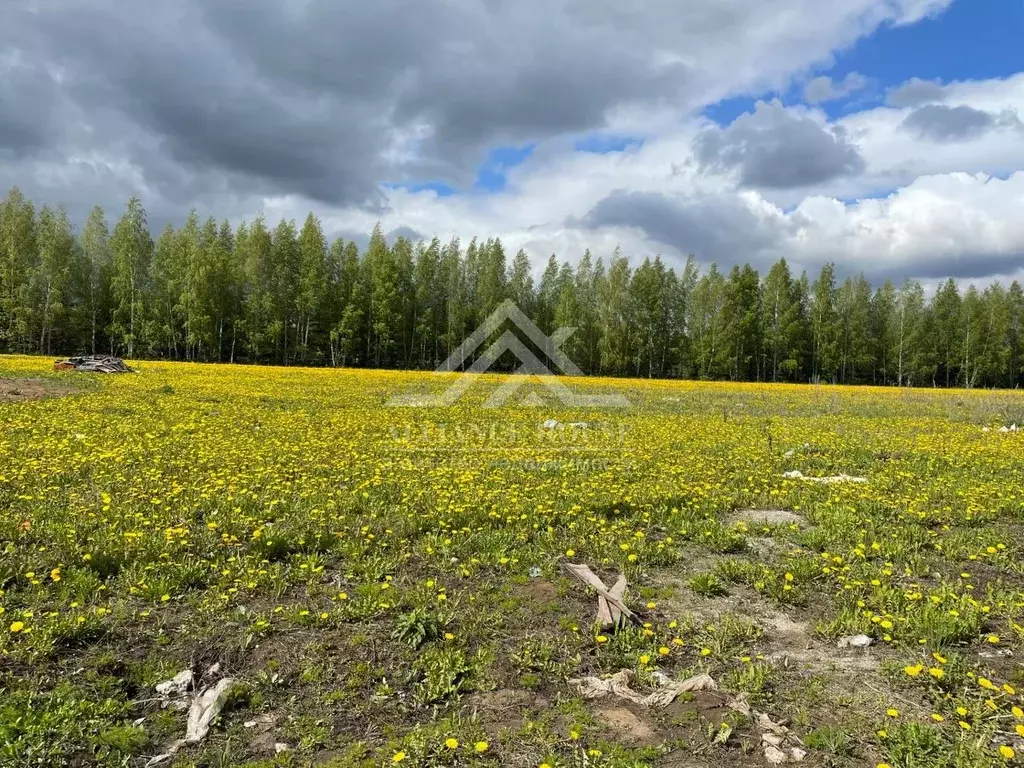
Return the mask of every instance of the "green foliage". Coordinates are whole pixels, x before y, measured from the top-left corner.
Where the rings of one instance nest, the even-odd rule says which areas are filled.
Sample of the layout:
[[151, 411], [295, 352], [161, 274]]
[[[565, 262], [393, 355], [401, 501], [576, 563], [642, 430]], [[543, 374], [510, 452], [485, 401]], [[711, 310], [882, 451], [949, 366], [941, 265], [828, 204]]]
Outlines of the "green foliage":
[[427, 643], [438, 639], [442, 637], [447, 621], [423, 608], [415, 608], [407, 613], [400, 615], [397, 619], [393, 636], [397, 639], [408, 644], [414, 649], [418, 649]]
[[708, 572], [695, 575], [688, 582], [689, 587], [697, 594], [706, 597], [713, 597], [727, 594], [727, 590], [724, 586], [713, 573]]
[[102, 762], [110, 759], [121, 760], [137, 754], [149, 743], [145, 732], [130, 725], [131, 706], [118, 696], [103, 696], [62, 681], [49, 691], [41, 692], [0, 686], [0, 762], [25, 766], [45, 766], [53, 768], [80, 764], [82, 759], [89, 756]]
[[606, 260], [585, 253], [577, 267], [552, 255], [536, 288], [528, 255], [520, 250], [509, 263], [500, 239], [419, 243], [400, 236], [389, 242], [378, 224], [363, 254], [352, 241], [327, 242], [321, 223], [311, 212], [300, 228], [291, 220], [272, 227], [260, 217], [233, 228], [192, 211], [179, 230], [169, 224], [153, 243], [142, 202], [133, 198], [111, 234], [102, 209], [94, 209], [77, 239], [63, 210], [37, 209], [15, 187], [0, 206], [0, 350], [54, 353], [110, 350], [131, 357], [423, 368], [438, 366], [503, 301], [510, 298], [548, 335], [560, 326], [577, 328], [563, 346], [570, 359], [586, 373], [713, 379], [1013, 387], [1024, 381], [1024, 292], [1018, 283], [961, 290], [949, 279], [929, 300], [920, 284], [909, 280], [898, 289], [889, 281], [874, 291], [862, 275], [837, 282], [834, 265], [826, 263], [813, 283], [781, 260], [762, 276], [749, 265], [734, 265], [727, 275], [713, 264], [701, 275], [692, 257], [678, 272], [657, 257], [635, 265], [618, 249]]

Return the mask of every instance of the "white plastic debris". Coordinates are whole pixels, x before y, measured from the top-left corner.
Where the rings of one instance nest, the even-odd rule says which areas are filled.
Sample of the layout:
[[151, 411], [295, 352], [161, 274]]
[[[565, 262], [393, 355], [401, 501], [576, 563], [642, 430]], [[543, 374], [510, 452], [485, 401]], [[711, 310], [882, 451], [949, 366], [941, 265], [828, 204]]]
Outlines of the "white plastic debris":
[[858, 635], [847, 636], [840, 639], [837, 644], [839, 648], [867, 648], [874, 644], [874, 639], [866, 635], [860, 634]]
[[793, 470], [784, 473], [782, 477], [789, 479], [802, 480], [808, 482], [828, 484], [841, 483], [868, 483], [867, 478], [841, 474], [833, 476], [821, 477], [815, 477], [807, 476], [798, 470]]
[[289, 750], [290, 748], [289, 744], [279, 742], [274, 744], [274, 748], [275, 754], [280, 754]]
[[683, 692], [709, 690], [717, 690], [717, 684], [708, 674], [700, 674], [682, 681], [673, 681], [665, 675], [656, 674], [655, 678], [662, 689], [647, 695], [640, 694], [629, 687], [634, 675], [632, 670], [624, 669], [606, 679], [591, 677], [570, 679], [569, 683], [578, 687], [582, 696], [588, 699], [596, 699], [612, 695], [632, 701], [643, 706], [656, 707], [663, 707], [669, 704]]
[[[171, 743], [164, 752], [150, 759], [146, 764], [146, 768], [152, 768], [170, 759], [184, 746], [202, 741], [207, 735], [212, 722], [220, 712], [235, 681], [231, 678], [224, 678], [214, 685], [208, 686], [193, 698], [188, 715], [185, 738]], [[175, 679], [182, 677], [182, 672]]]
[[227, 696], [234, 682], [234, 678], [224, 678], [217, 683], [204, 689], [193, 701], [189, 713], [185, 739], [185, 743], [195, 743], [202, 740], [207, 735], [211, 723], [221, 710], [226, 700]]
[[156, 685], [154, 690], [163, 697], [172, 698], [184, 696], [192, 686], [193, 680], [193, 674], [191, 669], [185, 669], [180, 672], [170, 679], [162, 682]]

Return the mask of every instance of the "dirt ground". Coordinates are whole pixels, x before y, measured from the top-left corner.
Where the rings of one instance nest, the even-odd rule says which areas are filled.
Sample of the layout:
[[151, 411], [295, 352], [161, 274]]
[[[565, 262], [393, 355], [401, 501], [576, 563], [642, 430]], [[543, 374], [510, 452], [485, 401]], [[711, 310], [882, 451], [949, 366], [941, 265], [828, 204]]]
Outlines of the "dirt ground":
[[42, 399], [43, 398], [67, 395], [75, 391], [73, 387], [54, 381], [35, 378], [18, 379], [12, 378], [0, 378], [0, 403]]

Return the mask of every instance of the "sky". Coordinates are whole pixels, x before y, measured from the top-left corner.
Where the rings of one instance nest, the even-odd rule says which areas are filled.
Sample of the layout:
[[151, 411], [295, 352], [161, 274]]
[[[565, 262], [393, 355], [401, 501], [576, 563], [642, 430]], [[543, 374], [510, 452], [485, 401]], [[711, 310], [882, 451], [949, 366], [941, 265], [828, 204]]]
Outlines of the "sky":
[[749, 263], [764, 271], [781, 256], [812, 275], [829, 261], [843, 274], [864, 273], [871, 281], [952, 277], [975, 282], [1024, 278], [1024, 49], [1024, 0], [636, 0], [376, 0], [371, 3], [303, 0], [5, 0], [0, 31], [0, 188], [17, 185], [38, 204], [65, 205], [77, 224], [99, 203], [115, 221], [132, 195], [142, 198], [153, 229], [182, 221], [190, 209], [238, 222], [262, 213], [272, 221], [317, 213], [329, 234], [363, 241], [378, 220], [386, 232], [422, 237], [501, 237], [509, 254], [524, 247], [539, 268], [552, 252], [573, 263], [586, 249], [605, 258], [618, 246], [634, 263], [658, 255], [676, 267], [691, 253], [703, 265]]

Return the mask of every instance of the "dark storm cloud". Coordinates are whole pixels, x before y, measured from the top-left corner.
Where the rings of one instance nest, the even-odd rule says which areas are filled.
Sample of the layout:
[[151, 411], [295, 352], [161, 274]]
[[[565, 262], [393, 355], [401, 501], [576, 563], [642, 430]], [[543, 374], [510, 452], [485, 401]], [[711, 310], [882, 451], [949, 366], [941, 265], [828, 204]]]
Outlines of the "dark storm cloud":
[[[957, 255], [946, 255], [936, 258], [923, 259], [914, 264], [914, 277], [924, 280], [943, 280], [950, 277], [960, 280], [979, 280], [983, 286], [992, 275], [1012, 275], [1019, 271], [1020, 267], [1024, 262], [1024, 250], [1019, 249], [1001, 253], [982, 252], [978, 253], [965, 253]], [[886, 277], [892, 276], [886, 272]]]
[[18, 155], [33, 153], [50, 145], [56, 138], [57, 124], [52, 115], [58, 99], [58, 87], [52, 76], [42, 65], [23, 61], [19, 55], [12, 55], [4, 62], [4, 52], [0, 51], [0, 154], [7, 153]]
[[941, 102], [945, 100], [945, 92], [943, 86], [937, 82], [913, 78], [900, 86], [895, 88], [888, 93], [886, 100], [888, 105], [896, 108], [915, 107], [924, 104]]
[[[203, 17], [185, 3], [174, 7], [159, 4], [121, 8], [127, 15], [138, 14], [124, 22], [102, 10], [115, 10], [115, 4], [53, 4], [19, 18], [23, 33], [15, 41], [27, 55], [49, 60], [64, 70], [63, 94], [69, 107], [77, 107], [93, 121], [101, 108], [108, 118], [96, 127], [92, 139], [101, 146], [141, 130], [151, 141], [133, 159], [147, 170], [169, 158], [199, 176], [212, 172], [235, 176], [238, 189], [268, 181], [325, 202], [364, 202], [373, 198], [373, 162], [382, 147], [379, 126], [369, 119], [346, 120], [339, 102], [321, 100], [315, 94], [273, 88], [249, 63], [229, 56], [229, 47], [203, 27]], [[159, 176], [154, 180], [174, 198], [175, 187]]]
[[427, 236], [415, 229], [406, 225], [402, 225], [393, 229], [386, 233], [385, 238], [390, 244], [399, 238], [403, 237], [417, 244], [420, 240], [426, 240]]
[[761, 269], [771, 263], [770, 257], [785, 234], [786, 223], [780, 219], [775, 220], [759, 217], [736, 196], [684, 198], [655, 193], [617, 191], [601, 200], [579, 221], [569, 221], [566, 225], [592, 229], [611, 227], [629, 227], [639, 229], [650, 239], [672, 247], [682, 253], [692, 253], [702, 260], [723, 263], [749, 262]]
[[25, 159], [29, 151], [48, 151], [54, 164], [97, 155], [129, 164], [135, 188], [141, 181], [153, 204], [175, 210], [201, 193], [210, 198], [295, 194], [333, 205], [383, 206], [379, 185], [390, 178], [433, 177], [458, 183], [470, 181], [490, 145], [535, 140], [601, 126], [610, 107], [680, 95], [688, 85], [687, 74], [680, 64], [654, 64], [652, 51], [636, 44], [643, 26], [616, 29], [599, 13], [597, 23], [577, 24], [578, 9], [556, 8], [541, 18], [535, 5], [475, 0], [381, 0], [371, 3], [338, 3], [322, 0], [221, 0], [139, 4], [119, 0], [9, 1], [0, 31], [0, 151]]
[[963, 141], [978, 138], [997, 126], [1020, 128], [1021, 124], [1015, 113], [1008, 111], [997, 115], [964, 105], [954, 107], [937, 104], [929, 104], [917, 108], [904, 119], [902, 127], [915, 133], [921, 138], [941, 142]]
[[694, 144], [695, 157], [705, 171], [738, 171], [740, 183], [746, 186], [776, 189], [786, 189], [810, 186], [861, 172], [866, 165], [856, 146], [850, 143], [844, 131], [838, 127], [827, 129], [810, 118], [790, 111], [777, 102], [770, 103], [758, 102], [754, 112], [742, 115], [725, 129], [713, 128], [701, 132]]
[[[763, 274], [781, 257], [786, 257], [795, 275], [805, 270], [813, 277], [825, 262], [833, 262], [841, 278], [863, 273], [872, 284], [879, 285], [889, 278], [898, 284], [906, 277], [924, 280], [951, 278], [981, 281], [990, 275], [1011, 274], [1018, 270], [1024, 254], [1010, 246], [1002, 253], [973, 248], [969, 236], [961, 236], [963, 247], [950, 251], [944, 246], [905, 258], [894, 258], [881, 249], [874, 258], [851, 258], [849, 239], [856, 234], [851, 230], [826, 235], [819, 231], [815, 218], [800, 210], [784, 215], [764, 215], [752, 209], [737, 195], [708, 196], [697, 198], [654, 193], [617, 191], [601, 200], [581, 219], [570, 219], [565, 222], [566, 227], [588, 230], [630, 228], [638, 230], [648, 239], [673, 249], [679, 254], [694, 254], [700, 261], [722, 265], [749, 263]], [[795, 240], [808, 237], [816, 246], [804, 249], [794, 248]]]

